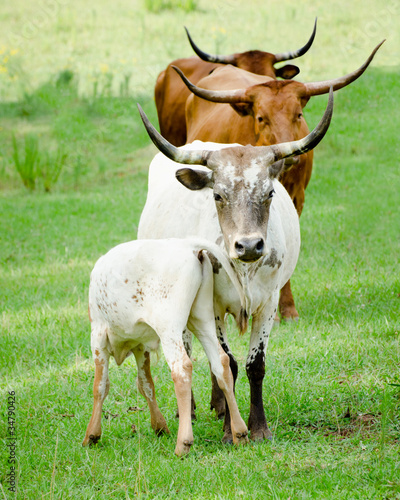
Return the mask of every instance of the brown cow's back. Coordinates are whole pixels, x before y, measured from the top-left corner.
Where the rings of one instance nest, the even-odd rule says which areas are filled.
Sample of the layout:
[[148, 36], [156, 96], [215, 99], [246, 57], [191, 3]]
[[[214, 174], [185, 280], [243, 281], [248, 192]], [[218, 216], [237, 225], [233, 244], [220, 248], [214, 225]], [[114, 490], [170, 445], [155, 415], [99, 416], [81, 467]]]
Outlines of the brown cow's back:
[[175, 60], [163, 71], [158, 76], [155, 88], [155, 99], [160, 127], [161, 134], [170, 142], [176, 146], [181, 146], [186, 143], [185, 108], [184, 104], [189, 96], [190, 92], [177, 74], [172, 68], [172, 65], [176, 66], [182, 70], [195, 84], [206, 76], [214, 69], [221, 65], [214, 63], [209, 63], [201, 60], [196, 56], [189, 58]]

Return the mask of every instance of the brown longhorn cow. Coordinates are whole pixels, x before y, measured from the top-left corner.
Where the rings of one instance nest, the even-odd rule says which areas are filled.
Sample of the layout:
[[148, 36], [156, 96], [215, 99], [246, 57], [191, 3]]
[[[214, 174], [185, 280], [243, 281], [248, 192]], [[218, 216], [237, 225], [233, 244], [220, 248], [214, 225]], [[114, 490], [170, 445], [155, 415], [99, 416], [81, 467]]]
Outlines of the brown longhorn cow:
[[[187, 143], [196, 140], [262, 146], [298, 140], [306, 136], [310, 132], [303, 116], [303, 109], [312, 96], [328, 93], [331, 86], [335, 91], [351, 83], [362, 75], [372, 60], [382, 41], [373, 51], [365, 63], [357, 70], [343, 77], [331, 80], [311, 83], [302, 83], [294, 81], [279, 81], [250, 73], [232, 66], [227, 66], [216, 69], [212, 74], [199, 81], [197, 86], [193, 85], [178, 68], [174, 68], [193, 93], [186, 102]], [[287, 168], [280, 180], [287, 190], [293, 201], [299, 216], [303, 208], [306, 188], [311, 176], [314, 152], [310, 151], [287, 162]], [[283, 319], [297, 319], [298, 315], [289, 282], [281, 290], [279, 310]]]
[[311, 46], [315, 37], [317, 19], [316, 19], [311, 37], [305, 46], [295, 51], [278, 54], [274, 54], [257, 50], [225, 56], [211, 55], [204, 52], [196, 46], [186, 28], [187, 36], [192, 47], [199, 57], [184, 58], [173, 61], [158, 76], [155, 88], [155, 98], [161, 134], [175, 146], [180, 146], [186, 143], [185, 105], [190, 92], [173, 70], [172, 66], [179, 67], [193, 83], [197, 83], [217, 68], [229, 64], [256, 74], [267, 76], [274, 79], [278, 78], [289, 79], [297, 75], [300, 71], [298, 67], [290, 64], [284, 66], [280, 68], [274, 68], [276, 63], [297, 58], [305, 54]]

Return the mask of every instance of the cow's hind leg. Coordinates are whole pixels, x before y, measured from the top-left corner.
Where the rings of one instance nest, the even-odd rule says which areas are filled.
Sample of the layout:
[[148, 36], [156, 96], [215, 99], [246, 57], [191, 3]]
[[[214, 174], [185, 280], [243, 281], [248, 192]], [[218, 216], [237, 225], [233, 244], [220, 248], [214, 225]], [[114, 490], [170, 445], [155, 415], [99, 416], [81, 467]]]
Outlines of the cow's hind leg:
[[[102, 347], [92, 345], [92, 349], [95, 366], [95, 375], [93, 387], [93, 409], [91, 418], [86, 431], [85, 437], [82, 443], [83, 446], [89, 445], [97, 443], [101, 436], [101, 419], [103, 403], [109, 391], [109, 379], [108, 375], [109, 359], [109, 353]], [[104, 330], [104, 337], [106, 334]]]
[[156, 435], [169, 434], [170, 432], [166, 422], [159, 408], [156, 400], [154, 384], [151, 374], [150, 365], [150, 352], [141, 345], [132, 350], [135, 356], [138, 370], [137, 382], [139, 391], [145, 398], [149, 407], [151, 419], [151, 426]]

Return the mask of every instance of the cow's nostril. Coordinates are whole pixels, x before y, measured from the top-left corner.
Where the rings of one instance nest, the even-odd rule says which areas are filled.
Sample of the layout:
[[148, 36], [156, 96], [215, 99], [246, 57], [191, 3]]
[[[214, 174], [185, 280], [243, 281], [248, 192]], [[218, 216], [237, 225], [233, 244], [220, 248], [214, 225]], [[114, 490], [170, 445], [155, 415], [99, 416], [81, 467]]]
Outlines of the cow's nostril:
[[243, 245], [241, 243], [237, 242], [235, 242], [235, 249], [239, 250], [243, 249]]
[[250, 262], [258, 260], [263, 254], [265, 243], [263, 238], [256, 238], [258, 239], [250, 238], [243, 238], [235, 242], [235, 249], [237, 256], [240, 260]]

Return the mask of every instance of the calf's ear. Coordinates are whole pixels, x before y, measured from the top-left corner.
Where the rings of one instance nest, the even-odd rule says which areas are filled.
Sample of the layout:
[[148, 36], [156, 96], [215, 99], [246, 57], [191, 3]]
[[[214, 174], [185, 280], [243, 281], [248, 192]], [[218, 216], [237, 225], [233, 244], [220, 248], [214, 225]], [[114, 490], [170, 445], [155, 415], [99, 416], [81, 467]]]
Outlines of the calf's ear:
[[299, 74], [300, 70], [297, 66], [289, 64], [277, 69], [276, 70], [276, 77], [279, 77], [283, 79], [290, 79], [294, 78], [297, 74]]
[[176, 178], [182, 185], [191, 190], [199, 190], [204, 188], [213, 186], [212, 175], [212, 171], [197, 170], [189, 168], [183, 168], [177, 170], [175, 174]]

